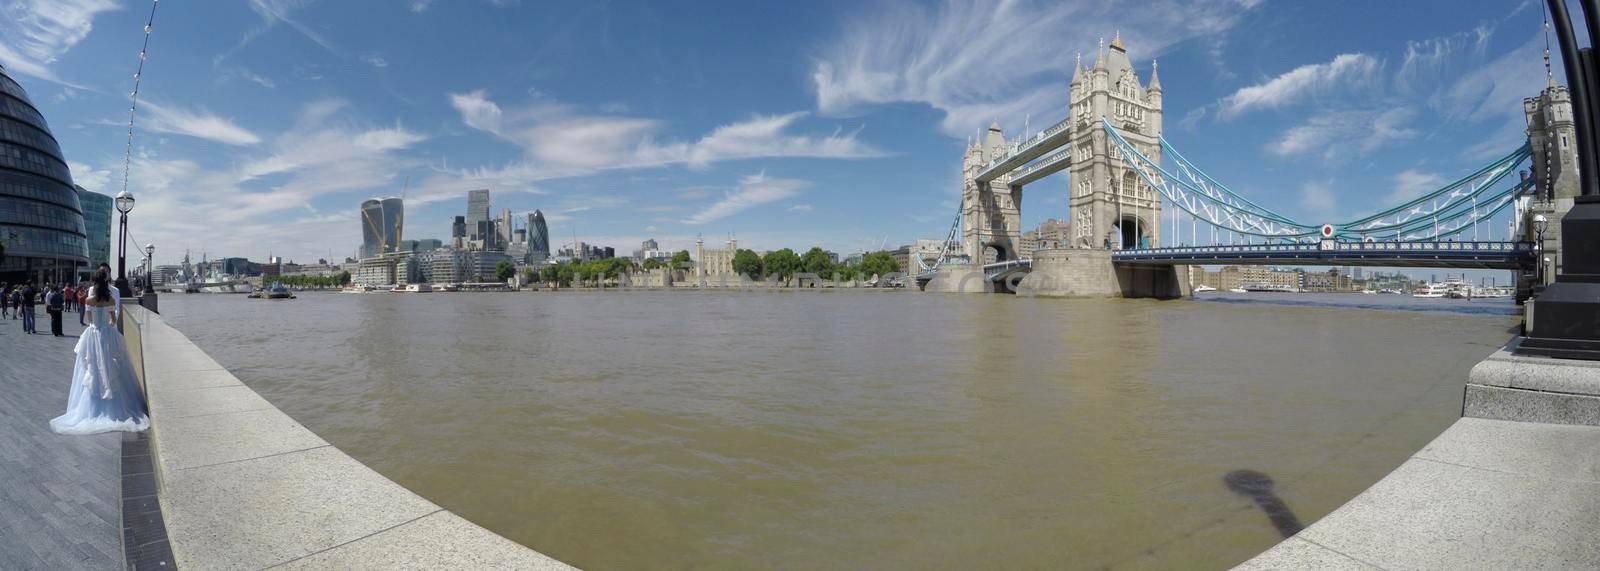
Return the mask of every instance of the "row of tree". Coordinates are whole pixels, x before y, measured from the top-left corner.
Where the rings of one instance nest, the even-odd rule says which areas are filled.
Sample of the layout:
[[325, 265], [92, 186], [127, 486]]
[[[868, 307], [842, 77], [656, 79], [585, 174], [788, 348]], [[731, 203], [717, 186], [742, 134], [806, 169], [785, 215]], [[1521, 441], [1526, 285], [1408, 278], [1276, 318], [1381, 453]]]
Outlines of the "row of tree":
[[789, 249], [785, 248], [762, 255], [743, 249], [737, 251], [732, 262], [733, 270], [741, 275], [758, 276], [774, 276], [785, 279], [802, 272], [815, 274], [824, 279], [833, 279], [836, 275], [841, 281], [899, 272], [899, 263], [890, 253], [881, 251], [867, 254], [858, 266], [833, 262], [821, 247], [813, 247], [801, 256]]
[[269, 284], [274, 281], [279, 282], [286, 286], [295, 287], [341, 287], [350, 283], [352, 275], [346, 271], [337, 274], [322, 276], [299, 275], [291, 276], [280, 276], [273, 278], [264, 278]]

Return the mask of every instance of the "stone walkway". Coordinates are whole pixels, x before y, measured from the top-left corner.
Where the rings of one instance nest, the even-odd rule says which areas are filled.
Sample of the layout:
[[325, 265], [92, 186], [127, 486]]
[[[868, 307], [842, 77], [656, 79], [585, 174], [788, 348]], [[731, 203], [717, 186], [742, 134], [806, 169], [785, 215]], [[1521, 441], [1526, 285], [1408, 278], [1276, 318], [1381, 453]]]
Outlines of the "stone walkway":
[[61, 436], [49, 431], [48, 420], [64, 412], [73, 364], [73, 348], [82, 329], [77, 323], [76, 313], [64, 318], [64, 338], [50, 337], [47, 313], [38, 312], [41, 335], [23, 335], [20, 320], [0, 319], [0, 569], [121, 569], [124, 561], [120, 543], [119, 477], [121, 450], [121, 433], [86, 436]]

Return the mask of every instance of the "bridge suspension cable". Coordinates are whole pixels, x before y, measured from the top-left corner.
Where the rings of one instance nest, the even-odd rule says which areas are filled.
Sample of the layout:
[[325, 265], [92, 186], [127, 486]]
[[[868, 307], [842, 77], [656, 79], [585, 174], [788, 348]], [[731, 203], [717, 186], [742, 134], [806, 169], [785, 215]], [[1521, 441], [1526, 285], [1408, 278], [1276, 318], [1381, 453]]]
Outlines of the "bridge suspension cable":
[[[1402, 241], [1433, 240], [1462, 233], [1514, 203], [1516, 198], [1532, 191], [1531, 179], [1498, 191], [1493, 190], [1522, 163], [1531, 156], [1531, 147], [1525, 145], [1465, 177], [1397, 206], [1356, 220], [1332, 224], [1335, 238], [1346, 240], [1383, 239]], [[1147, 183], [1180, 210], [1190, 215], [1192, 220], [1239, 235], [1294, 241], [1320, 235], [1321, 226], [1299, 222], [1254, 203], [1211, 177], [1188, 160], [1164, 138], [1160, 139], [1161, 148], [1174, 162], [1173, 170], [1169, 171], [1125, 139], [1108, 121], [1102, 120], [1102, 125], [1122, 158]]]

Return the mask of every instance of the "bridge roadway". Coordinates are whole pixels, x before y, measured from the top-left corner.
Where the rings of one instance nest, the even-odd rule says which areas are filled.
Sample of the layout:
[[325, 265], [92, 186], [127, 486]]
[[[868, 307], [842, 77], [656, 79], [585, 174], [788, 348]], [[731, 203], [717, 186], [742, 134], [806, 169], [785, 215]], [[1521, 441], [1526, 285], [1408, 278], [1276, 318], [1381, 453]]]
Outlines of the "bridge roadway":
[[1324, 241], [1319, 243], [1226, 245], [1119, 250], [1112, 253], [1112, 262], [1119, 264], [1150, 265], [1202, 265], [1221, 264], [1244, 265], [1303, 265], [1515, 269], [1532, 267], [1536, 262], [1536, 248], [1533, 242], [1474, 241], [1416, 242], [1346, 242]]
[[[997, 158], [982, 169], [975, 177], [975, 182], [988, 183], [1055, 149], [1063, 147], [1071, 136], [1071, 118], [1069, 117], [1021, 142], [1014, 152]], [[1070, 153], [1062, 152], [1052, 157], [1052, 164], [1057, 164], [1070, 158]], [[1043, 176], [1039, 173], [1033, 180]]]

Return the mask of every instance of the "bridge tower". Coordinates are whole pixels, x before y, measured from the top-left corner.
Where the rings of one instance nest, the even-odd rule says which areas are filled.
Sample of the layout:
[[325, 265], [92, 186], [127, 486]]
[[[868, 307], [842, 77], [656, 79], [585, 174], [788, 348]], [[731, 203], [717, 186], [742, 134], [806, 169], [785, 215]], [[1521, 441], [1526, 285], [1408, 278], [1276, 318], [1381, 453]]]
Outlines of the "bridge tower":
[[1102, 118], [1108, 121], [1140, 152], [1159, 162], [1161, 157], [1160, 136], [1162, 129], [1162, 88], [1153, 62], [1149, 86], [1143, 86], [1132, 66], [1119, 34], [1107, 48], [1097, 47], [1093, 69], [1086, 70], [1076, 65], [1071, 87], [1070, 105], [1073, 133], [1070, 145], [1073, 155], [1070, 169], [1071, 189], [1068, 203], [1071, 217], [1071, 248], [1103, 248], [1108, 236], [1113, 247], [1136, 247], [1144, 242], [1153, 247], [1160, 245], [1161, 202], [1157, 194], [1122, 159], [1100, 124]]
[[1521, 221], [1521, 239], [1534, 242], [1539, 238], [1531, 221], [1534, 215], [1544, 214], [1549, 222], [1544, 236], [1544, 257], [1552, 260], [1545, 268], [1545, 284], [1553, 282], [1561, 267], [1561, 220], [1572, 207], [1580, 191], [1576, 150], [1576, 137], [1571, 99], [1567, 87], [1555, 84], [1552, 78], [1538, 97], [1524, 99], [1524, 110], [1528, 127], [1527, 134], [1532, 153], [1531, 159], [1537, 192], [1524, 212], [1525, 219]]
[[1012, 187], [1002, 180], [980, 183], [974, 179], [988, 162], [1005, 153], [1011, 147], [1005, 140], [999, 124], [995, 121], [977, 141], [969, 145], [963, 159], [964, 183], [962, 213], [962, 244], [967, 254], [975, 263], [984, 264], [1018, 259], [1018, 247], [1021, 241], [1021, 220], [1020, 216], [1021, 186]]

